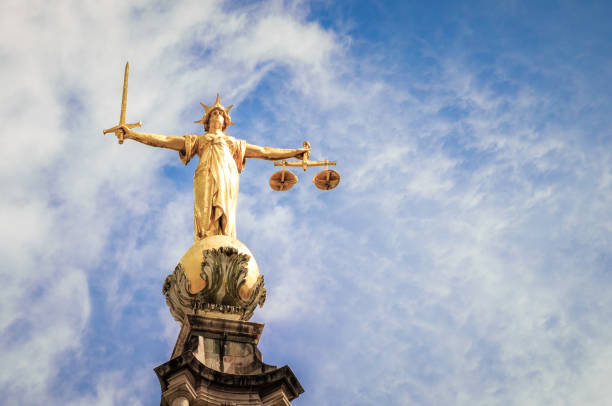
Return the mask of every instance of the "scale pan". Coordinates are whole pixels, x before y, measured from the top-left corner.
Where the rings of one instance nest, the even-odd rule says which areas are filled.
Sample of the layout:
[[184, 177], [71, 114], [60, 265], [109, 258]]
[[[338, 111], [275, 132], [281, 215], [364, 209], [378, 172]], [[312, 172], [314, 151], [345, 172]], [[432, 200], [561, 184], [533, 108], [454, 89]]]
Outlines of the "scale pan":
[[285, 191], [290, 189], [296, 184], [298, 180], [297, 176], [290, 171], [285, 170], [281, 170], [274, 173], [270, 178], [269, 183], [271, 188], [276, 191]]
[[313, 177], [312, 181], [316, 187], [322, 190], [329, 190], [335, 188], [339, 184], [340, 180], [340, 176], [338, 172], [334, 170], [327, 169], [320, 172]]

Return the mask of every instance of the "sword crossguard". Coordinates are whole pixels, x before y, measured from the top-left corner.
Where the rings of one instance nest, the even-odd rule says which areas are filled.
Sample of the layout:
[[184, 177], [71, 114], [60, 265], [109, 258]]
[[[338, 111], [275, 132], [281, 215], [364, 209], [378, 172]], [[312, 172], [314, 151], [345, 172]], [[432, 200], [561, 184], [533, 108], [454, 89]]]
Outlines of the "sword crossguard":
[[114, 127], [107, 129], [103, 130], [104, 135], [105, 134], [109, 133], [114, 132], [118, 139], [118, 144], [123, 144], [125, 132], [123, 131], [122, 126], [128, 127], [130, 129], [142, 126], [142, 122], [140, 121], [136, 123], [134, 123], [120, 124]]

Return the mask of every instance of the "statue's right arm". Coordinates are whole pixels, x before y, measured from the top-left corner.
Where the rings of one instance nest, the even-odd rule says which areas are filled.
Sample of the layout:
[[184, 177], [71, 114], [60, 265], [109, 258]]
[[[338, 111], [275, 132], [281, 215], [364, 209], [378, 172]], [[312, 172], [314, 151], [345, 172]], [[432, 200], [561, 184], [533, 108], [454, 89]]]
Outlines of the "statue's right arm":
[[126, 127], [122, 127], [125, 133], [123, 138], [134, 140], [147, 145], [164, 148], [172, 149], [178, 151], [185, 151], [185, 138], [181, 136], [168, 136], [157, 134], [142, 133], [140, 132], [134, 131]]

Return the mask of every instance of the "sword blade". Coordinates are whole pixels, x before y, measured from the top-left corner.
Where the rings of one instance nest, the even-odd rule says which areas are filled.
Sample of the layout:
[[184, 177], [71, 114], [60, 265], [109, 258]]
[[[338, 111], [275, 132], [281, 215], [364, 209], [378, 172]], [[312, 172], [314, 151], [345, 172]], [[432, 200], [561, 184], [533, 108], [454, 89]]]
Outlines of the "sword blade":
[[126, 62], [124, 77], [123, 91], [122, 95], [121, 114], [120, 116], [119, 125], [122, 125], [126, 123], [126, 112], [127, 100], [128, 86], [129, 66], [129, 62]]

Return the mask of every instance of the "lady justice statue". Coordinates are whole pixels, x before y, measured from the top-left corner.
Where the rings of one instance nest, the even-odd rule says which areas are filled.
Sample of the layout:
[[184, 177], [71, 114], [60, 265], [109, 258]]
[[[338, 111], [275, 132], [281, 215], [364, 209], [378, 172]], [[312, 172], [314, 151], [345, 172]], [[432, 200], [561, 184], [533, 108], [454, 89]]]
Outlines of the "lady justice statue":
[[227, 135], [225, 131], [229, 125], [234, 124], [231, 120], [229, 113], [233, 105], [226, 108], [221, 105], [218, 93], [216, 101], [211, 107], [201, 103], [205, 111], [203, 117], [195, 123], [203, 124], [205, 133], [201, 135], [169, 136], [137, 132], [124, 125], [116, 132], [117, 136], [137, 141], [147, 145], [177, 150], [182, 162], [186, 164], [195, 156], [199, 156], [199, 162], [196, 168], [193, 181], [194, 193], [194, 240], [197, 241], [213, 235], [225, 235], [235, 238], [236, 220], [236, 208], [239, 189], [239, 174], [243, 169], [247, 158], [254, 158], [270, 160], [278, 160], [296, 157], [300, 158], [310, 148], [284, 149], [257, 146]]
[[197, 155], [199, 159], [194, 176], [194, 244], [182, 257], [173, 273], [166, 278], [162, 291], [172, 314], [177, 321], [183, 322], [185, 316], [191, 314], [238, 320], [249, 320], [257, 304], [262, 305], [266, 295], [263, 280], [253, 256], [245, 245], [236, 239], [236, 209], [239, 190], [239, 174], [243, 169], [247, 158], [253, 158], [283, 161], [282, 180], [285, 181], [284, 165], [295, 165], [284, 160], [288, 158], [301, 158], [304, 168], [317, 162], [307, 160], [310, 148], [306, 141], [303, 148], [284, 149], [256, 146], [228, 135], [224, 132], [232, 122], [229, 114], [232, 107], [221, 106], [219, 94], [211, 107], [201, 103], [205, 111], [203, 117], [195, 123], [203, 124], [204, 135], [167, 136], [134, 131], [141, 123], [127, 124], [125, 119], [129, 65], [126, 63], [120, 121], [118, 125], [103, 132], [107, 133], [114, 132], [122, 145], [124, 139], [130, 139], [147, 145], [171, 149], [177, 151], [181, 160], [186, 164]]

